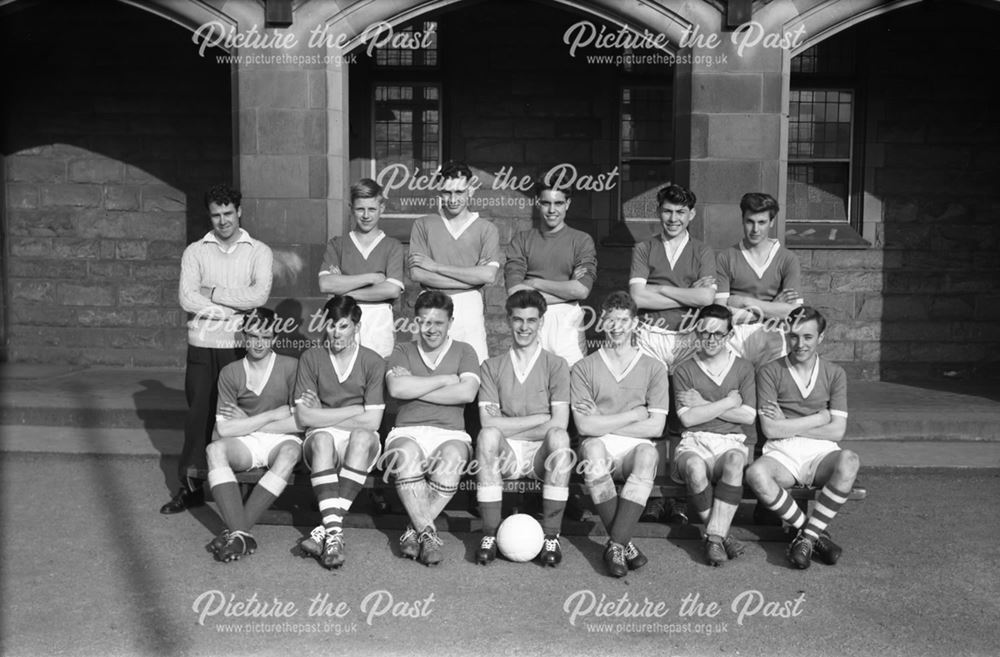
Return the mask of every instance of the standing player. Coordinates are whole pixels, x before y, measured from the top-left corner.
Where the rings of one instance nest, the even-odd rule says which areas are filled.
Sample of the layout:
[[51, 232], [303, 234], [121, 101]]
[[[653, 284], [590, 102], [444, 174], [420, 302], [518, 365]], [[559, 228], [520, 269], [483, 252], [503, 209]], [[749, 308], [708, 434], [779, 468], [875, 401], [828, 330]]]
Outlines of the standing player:
[[728, 533], [742, 495], [743, 471], [750, 458], [746, 435], [741, 426], [753, 423], [756, 416], [756, 398], [753, 367], [749, 362], [737, 356], [726, 347], [732, 328], [732, 314], [726, 307], [714, 304], [701, 308], [695, 326], [698, 350], [694, 357], [677, 366], [672, 376], [679, 419], [685, 429], [672, 461], [671, 477], [676, 481], [687, 484], [689, 499], [705, 525], [705, 551], [707, 563], [720, 567], [725, 561], [741, 556], [745, 548]]
[[499, 235], [495, 226], [468, 207], [472, 194], [472, 172], [464, 163], [448, 162], [440, 171], [441, 188], [439, 203], [440, 214], [422, 216], [415, 221], [411, 230], [408, 261], [410, 277], [425, 289], [444, 292], [451, 297], [454, 307], [454, 320], [450, 330], [453, 340], [466, 342], [474, 348], [480, 364], [488, 357], [482, 287], [494, 283], [500, 264]]
[[[757, 373], [757, 394], [762, 428], [767, 440], [763, 448], [763, 456], [755, 461], [747, 471], [746, 478], [760, 501], [789, 524], [800, 531], [788, 547], [787, 558], [799, 569], [809, 568], [813, 550], [824, 563], [832, 565], [839, 559], [842, 550], [830, 540], [826, 528], [847, 499], [859, 470], [859, 458], [853, 451], [840, 449], [838, 442], [844, 438], [848, 413], [847, 406], [846, 374], [842, 368], [818, 355], [817, 348], [822, 343], [826, 325], [825, 317], [813, 308], [805, 306], [792, 310], [787, 321], [788, 355], [765, 365]], [[822, 487], [808, 516], [802, 512], [785, 490], [794, 485]]]
[[[621, 577], [645, 564], [648, 559], [631, 543], [631, 537], [654, 483], [659, 457], [653, 440], [661, 438], [669, 405], [669, 389], [667, 371], [662, 363], [639, 350], [634, 343], [637, 308], [627, 292], [614, 292], [602, 304], [601, 325], [606, 335], [606, 344], [576, 364], [571, 371], [571, 390], [573, 417], [583, 441], [580, 448], [585, 481], [596, 509], [610, 537], [603, 554], [610, 575]], [[625, 481], [619, 500], [613, 479]]]
[[507, 317], [514, 343], [510, 352], [488, 359], [482, 369], [482, 383], [479, 397], [480, 417], [483, 428], [479, 434], [476, 445], [477, 473], [477, 497], [483, 522], [483, 536], [476, 558], [478, 563], [487, 564], [496, 558], [496, 533], [501, 521], [502, 480], [529, 477], [545, 482], [542, 489], [544, 542], [541, 557], [543, 565], [557, 566], [562, 558], [559, 536], [563, 514], [568, 496], [568, 482], [573, 462], [567, 428], [569, 416], [569, 370], [564, 360], [544, 349], [538, 340], [545, 323], [546, 301], [538, 291], [520, 290], [511, 295], [506, 302]]
[[329, 241], [319, 276], [319, 287], [322, 292], [337, 295], [349, 295], [358, 301], [365, 320], [359, 327], [359, 344], [375, 351], [385, 359], [390, 355], [394, 346], [394, 323], [392, 303], [404, 291], [403, 274], [403, 248], [399, 241], [386, 235], [378, 226], [385, 204], [382, 189], [374, 180], [364, 178], [350, 188], [350, 201], [356, 227], [345, 237], [336, 236]]
[[[218, 407], [215, 430], [219, 437], [207, 446], [208, 483], [226, 527], [207, 547], [223, 563], [255, 552], [257, 543], [249, 532], [264, 511], [281, 495], [301, 454], [301, 442], [291, 406], [297, 360], [273, 352], [275, 313], [267, 308], [257, 308], [244, 318], [242, 331], [246, 342], [246, 357], [223, 368], [218, 380]], [[244, 505], [234, 472], [268, 467]]]
[[311, 482], [317, 498], [323, 522], [300, 545], [303, 550], [316, 556], [324, 567], [331, 569], [340, 567], [344, 561], [343, 521], [378, 457], [381, 450], [377, 432], [384, 410], [384, 393], [385, 361], [374, 351], [358, 344], [363, 312], [360, 306], [351, 296], [334, 296], [324, 305], [323, 314], [326, 345], [312, 348], [303, 353], [300, 359], [295, 389], [297, 417], [301, 426], [307, 428], [303, 449], [304, 460], [311, 472]]
[[188, 466], [204, 466], [205, 449], [214, 427], [218, 377], [223, 367], [243, 357], [245, 352], [237, 346], [238, 315], [263, 305], [269, 297], [273, 274], [273, 254], [268, 246], [252, 238], [241, 226], [241, 192], [224, 185], [217, 185], [205, 194], [205, 203], [213, 229], [203, 237], [188, 246], [182, 256], [179, 289], [179, 304], [189, 315], [185, 392], [188, 408], [184, 429], [184, 443], [178, 468], [180, 486], [176, 495], [159, 509], [162, 514], [174, 514], [204, 503], [204, 489], [194, 490], [187, 478]]
[[471, 455], [471, 438], [464, 430], [463, 407], [475, 400], [480, 384], [479, 362], [472, 347], [449, 337], [454, 307], [451, 297], [439, 291], [425, 291], [416, 299], [415, 312], [419, 330], [417, 341], [398, 344], [389, 360], [386, 379], [390, 395], [400, 401], [396, 424], [385, 439], [385, 471], [394, 477], [397, 491], [411, 521], [400, 540], [401, 555], [431, 566], [441, 562], [443, 542], [436, 532], [434, 521], [457, 491], [460, 478]]
[[638, 344], [641, 349], [661, 362], [672, 371], [673, 366], [693, 354], [694, 348], [691, 331], [697, 310], [711, 303], [715, 295], [715, 256], [708, 246], [690, 236], [687, 228], [695, 215], [696, 198], [693, 192], [679, 185], [671, 184], [659, 190], [657, 196], [661, 225], [660, 233], [634, 246], [629, 284], [631, 294], [639, 310], [641, 320], [637, 333]]
[[564, 358], [571, 367], [584, 356], [583, 312], [579, 304], [589, 295], [597, 273], [596, 251], [591, 235], [565, 225], [566, 215], [571, 203], [569, 188], [556, 188], [544, 181], [536, 184], [536, 204], [540, 209], [542, 220], [539, 228], [517, 233], [510, 244], [505, 265], [505, 278], [509, 295], [521, 290], [536, 290], [542, 294], [548, 306], [539, 334], [542, 348]]
[[762, 193], [747, 193], [741, 198], [740, 207], [744, 237], [740, 243], [720, 252], [717, 259], [717, 302], [729, 306], [734, 312], [735, 327], [730, 339], [733, 349], [757, 368], [787, 353], [780, 324], [794, 308], [802, 305], [803, 301], [798, 291], [801, 285], [800, 265], [795, 255], [768, 235], [780, 206], [772, 196]]

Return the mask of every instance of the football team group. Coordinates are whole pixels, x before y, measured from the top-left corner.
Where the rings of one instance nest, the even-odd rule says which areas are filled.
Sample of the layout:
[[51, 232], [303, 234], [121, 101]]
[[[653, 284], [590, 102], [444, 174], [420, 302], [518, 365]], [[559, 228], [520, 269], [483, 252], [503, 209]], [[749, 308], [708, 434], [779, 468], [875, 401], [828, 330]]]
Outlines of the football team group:
[[[406, 257], [402, 245], [378, 227], [386, 203], [378, 183], [364, 178], [351, 187], [352, 231], [330, 239], [319, 274], [319, 289], [330, 296], [321, 312], [323, 341], [294, 358], [273, 351], [284, 323], [264, 306], [271, 291], [273, 258], [270, 248], [241, 229], [240, 192], [223, 185], [210, 189], [205, 198], [212, 229], [182, 255], [179, 299], [189, 316], [186, 385], [188, 408], [177, 495], [160, 510], [169, 515], [203, 503], [205, 491], [187, 478], [189, 465], [207, 464], [207, 483], [226, 527], [207, 547], [223, 563], [254, 553], [258, 545], [250, 530], [286, 487], [300, 461], [307, 468], [323, 522], [300, 545], [328, 569], [345, 563], [344, 519], [373, 469], [393, 483], [410, 521], [398, 542], [401, 555], [431, 566], [443, 561], [442, 541], [433, 522], [456, 493], [463, 477], [474, 477], [483, 533], [475, 560], [485, 565], [496, 558], [504, 479], [534, 478], [542, 483], [543, 564], [561, 563], [560, 533], [571, 477], [580, 476], [608, 535], [603, 557], [609, 574], [618, 578], [648, 562], [631, 538], [654, 490], [668, 413], [675, 413], [683, 432], [668, 460], [669, 478], [686, 485], [689, 503], [704, 526], [704, 559], [716, 567], [743, 554], [744, 548], [729, 532], [746, 483], [762, 505], [798, 531], [786, 552], [792, 566], [807, 569], [813, 557], [832, 565], [842, 553], [826, 529], [852, 490], [859, 466], [857, 454], [839, 447], [847, 423], [845, 370], [819, 355], [827, 320], [802, 300], [798, 259], [770, 235], [779, 207], [773, 196], [745, 193], [739, 207], [742, 241], [717, 253], [688, 234], [697, 201], [692, 191], [670, 183], [657, 192], [660, 232], [633, 247], [628, 290], [610, 293], [595, 312], [583, 307], [598, 274], [592, 236], [566, 225], [572, 192], [540, 183], [534, 188], [538, 227], [515, 234], [503, 254], [496, 226], [471, 209], [473, 174], [465, 164], [451, 162], [439, 171], [439, 212], [414, 220]], [[505, 306], [512, 347], [489, 358], [482, 288], [495, 282], [502, 267], [508, 296]], [[405, 289], [404, 270], [422, 290], [414, 305], [412, 339], [398, 342], [393, 304]], [[786, 491], [795, 485], [817, 488], [815, 505], [805, 514]], [[234, 472], [267, 468], [245, 501]], [[477, 403], [480, 427], [474, 440], [467, 430], [465, 407]], [[399, 411], [383, 439], [378, 432], [390, 397]], [[592, 323], [601, 346], [587, 355], [584, 336]], [[755, 423], [765, 440], [757, 459], [754, 455]]]

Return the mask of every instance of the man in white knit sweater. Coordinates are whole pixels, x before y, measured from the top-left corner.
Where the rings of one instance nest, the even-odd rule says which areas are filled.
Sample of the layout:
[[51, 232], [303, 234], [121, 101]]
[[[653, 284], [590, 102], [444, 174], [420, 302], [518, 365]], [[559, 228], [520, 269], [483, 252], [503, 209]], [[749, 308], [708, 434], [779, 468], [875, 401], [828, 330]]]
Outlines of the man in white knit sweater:
[[173, 514], [204, 503], [204, 489], [194, 490], [185, 473], [190, 465], [206, 468], [205, 449], [214, 426], [218, 374], [224, 366], [243, 357], [244, 350], [237, 340], [243, 314], [266, 303], [271, 290], [273, 254], [268, 246], [252, 238], [241, 226], [240, 192], [225, 185], [212, 187], [205, 195], [205, 203], [213, 230], [185, 249], [182, 257], [179, 290], [179, 303], [188, 314], [188, 347], [185, 384], [188, 412], [185, 424], [185, 438], [178, 471], [180, 487], [176, 495], [160, 509], [163, 514]]

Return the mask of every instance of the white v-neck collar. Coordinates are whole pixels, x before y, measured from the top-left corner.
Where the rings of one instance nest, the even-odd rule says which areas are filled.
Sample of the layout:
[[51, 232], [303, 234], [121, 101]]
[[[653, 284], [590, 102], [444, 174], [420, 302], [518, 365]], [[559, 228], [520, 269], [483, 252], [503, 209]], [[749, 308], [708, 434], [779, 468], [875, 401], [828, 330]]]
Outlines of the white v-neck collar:
[[354, 231], [350, 231], [349, 236], [363, 259], [367, 260], [370, 255], [378, 245], [387, 235], [379, 228], [379, 234], [377, 235], [369, 246], [365, 247], [360, 243]]
[[786, 355], [786, 366], [804, 400], [811, 394], [815, 386], [818, 377], [818, 373], [820, 362], [820, 358], [816, 357], [816, 361], [807, 381], [802, 381], [797, 371]]
[[345, 371], [342, 373], [338, 367], [335, 355], [328, 350], [328, 354], [339, 383], [343, 384], [353, 370], [356, 361], [360, 350], [360, 345], [355, 343], [354, 348], [354, 352], [351, 357]]
[[421, 348], [418, 341], [417, 348], [418, 352], [422, 360], [429, 370], [435, 370], [441, 363], [443, 359], [453, 345], [453, 341], [451, 337], [448, 337], [445, 344], [444, 344], [439, 352], [436, 360], [432, 362], [429, 358], [428, 354]]
[[439, 215], [447, 230], [453, 239], [457, 240], [479, 217], [479, 213], [474, 212], [470, 214], [469, 219], [461, 226], [457, 228], [453, 228], [453, 223], [442, 215]]
[[760, 266], [755, 264], [753, 257], [742, 242], [740, 244], [740, 250], [745, 260], [751, 269], [752, 269], [759, 279], [763, 277], [766, 271], [772, 263], [780, 247], [780, 241], [774, 240], [771, 245], [770, 250], [764, 263]]
[[601, 347], [598, 352], [602, 360], [610, 373], [617, 383], [621, 383], [631, 372], [634, 369], [642, 355], [642, 351], [637, 349], [636, 353], [632, 360], [620, 375], [616, 374], [603, 347]]
[[263, 391], [271, 375], [276, 359], [276, 353], [272, 352], [269, 357], [269, 361], [265, 369], [264, 374], [258, 387], [254, 388], [250, 386], [251, 374], [251, 370], [248, 362], [245, 358], [243, 363], [247, 384], [247, 389], [259, 397]]
[[534, 353], [529, 359], [526, 367], [522, 372], [519, 368], [518, 362], [513, 348], [509, 350], [509, 355], [513, 368], [515, 376], [519, 383], [523, 385], [531, 371], [532, 371], [540, 356], [542, 349], [541, 344], [536, 344], [536, 349]]
[[664, 252], [670, 266], [671, 270], [675, 268], [677, 262], [680, 256], [690, 241], [690, 235], [686, 230], [682, 238], [677, 241], [677, 246], [671, 255], [671, 249], [668, 246], [669, 241], [665, 239], [661, 239], [664, 250]]
[[721, 386], [731, 370], [735, 361], [736, 356], [734, 352], [727, 350], [727, 360], [721, 371], [716, 375], [710, 371], [706, 362], [699, 356], [695, 356], [695, 361], [700, 370], [717, 386]]

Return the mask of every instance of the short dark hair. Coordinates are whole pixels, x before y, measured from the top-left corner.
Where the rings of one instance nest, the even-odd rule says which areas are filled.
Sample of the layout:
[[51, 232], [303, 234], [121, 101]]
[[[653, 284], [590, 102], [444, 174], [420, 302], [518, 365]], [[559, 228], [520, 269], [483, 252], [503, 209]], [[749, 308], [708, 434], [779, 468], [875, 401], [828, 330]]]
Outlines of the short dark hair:
[[346, 318], [356, 324], [361, 320], [362, 314], [362, 310], [355, 299], [348, 295], [335, 295], [327, 301], [322, 310], [325, 327], [323, 328], [331, 327], [342, 319]]
[[462, 178], [463, 177], [470, 180], [474, 177], [471, 170], [465, 163], [457, 161], [449, 161], [442, 165], [439, 174], [442, 179]]
[[727, 331], [731, 331], [733, 326], [732, 313], [728, 307], [718, 304], [713, 303], [705, 306], [700, 309], [696, 317], [695, 330], [701, 330], [704, 324], [704, 320], [711, 319], [718, 319], [726, 321], [727, 325]]
[[241, 324], [241, 330], [244, 331], [260, 328], [267, 330], [268, 329], [274, 331], [277, 323], [276, 318], [276, 313], [271, 309], [264, 307], [258, 307], [253, 309], [243, 317]]
[[816, 308], [809, 306], [800, 306], [795, 308], [788, 314], [787, 321], [788, 327], [792, 328], [813, 320], [817, 322], [818, 331], [821, 335], [825, 332], [826, 326], [826, 319]]
[[638, 313], [637, 305], [631, 295], [625, 291], [615, 291], [608, 295], [602, 304], [601, 310], [603, 314], [616, 310], [628, 310], [634, 318]]
[[363, 178], [350, 187], [350, 203], [354, 203], [357, 199], [361, 199], [378, 198], [382, 197], [382, 187], [375, 181], [369, 178]]
[[680, 185], [672, 183], [668, 183], [667, 185], [659, 190], [657, 194], [657, 207], [661, 206], [665, 201], [673, 204], [680, 205], [693, 209], [696, 203], [696, 197], [694, 193], [688, 189]]
[[740, 204], [741, 216], [745, 216], [748, 212], [754, 214], [767, 211], [771, 220], [773, 220], [779, 211], [780, 207], [778, 201], [772, 196], [765, 193], [753, 192], [744, 194], [741, 199]]
[[547, 303], [542, 294], [535, 290], [526, 290], [522, 289], [510, 295], [505, 304], [506, 313], [509, 318], [515, 309], [536, 308], [539, 312], [539, 316], [544, 315], [547, 309]]
[[204, 202], [206, 209], [213, 203], [220, 206], [231, 204], [238, 209], [240, 205], [242, 197], [241, 193], [237, 189], [225, 184], [220, 184], [212, 187], [205, 193]]
[[570, 199], [572, 195], [572, 188], [570, 185], [558, 186], [546, 181], [544, 177], [536, 180], [533, 187], [534, 194], [536, 198], [540, 198], [541, 194], [545, 191], [553, 191], [562, 193], [566, 199]]
[[414, 314], [417, 315], [424, 309], [440, 309], [445, 310], [449, 318], [453, 317], [454, 309], [454, 305], [450, 296], [442, 292], [433, 290], [426, 290], [417, 297], [414, 308]]

